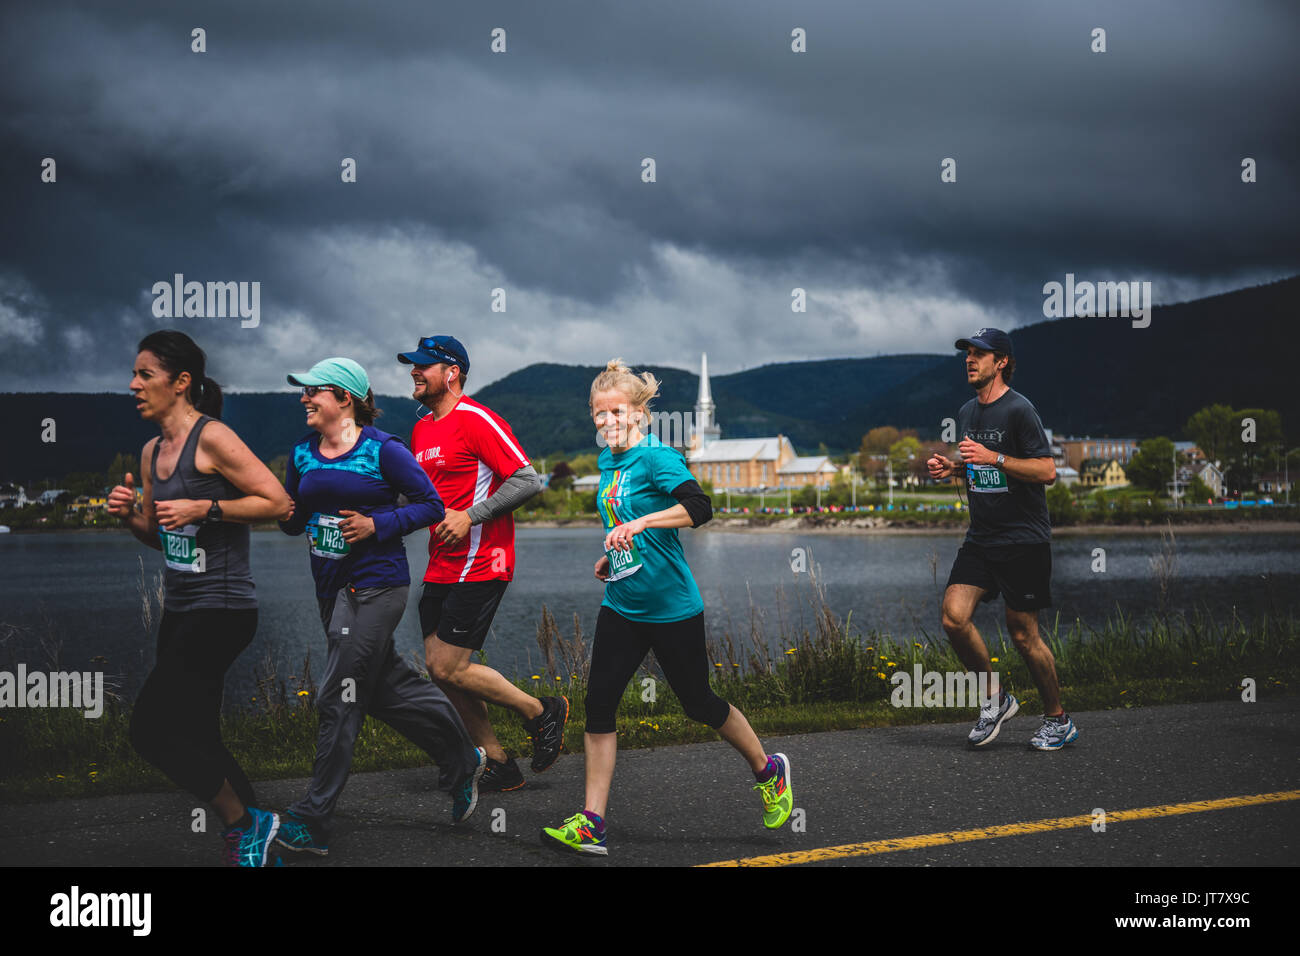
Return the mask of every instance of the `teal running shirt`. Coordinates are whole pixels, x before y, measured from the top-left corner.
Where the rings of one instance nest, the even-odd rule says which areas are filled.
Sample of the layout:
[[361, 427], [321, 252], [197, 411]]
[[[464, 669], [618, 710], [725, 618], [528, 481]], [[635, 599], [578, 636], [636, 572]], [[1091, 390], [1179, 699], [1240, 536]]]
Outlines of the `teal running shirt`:
[[[674, 622], [691, 618], [703, 611], [702, 599], [684, 556], [676, 528], [649, 528], [634, 537], [632, 552], [609, 552], [611, 567], [602, 604], [629, 619], [650, 622]], [[617, 454], [607, 447], [601, 451], [598, 461], [601, 473], [596, 502], [606, 534], [618, 525], [678, 504], [671, 492], [683, 483], [695, 480], [680, 453], [650, 434], [634, 447]]]

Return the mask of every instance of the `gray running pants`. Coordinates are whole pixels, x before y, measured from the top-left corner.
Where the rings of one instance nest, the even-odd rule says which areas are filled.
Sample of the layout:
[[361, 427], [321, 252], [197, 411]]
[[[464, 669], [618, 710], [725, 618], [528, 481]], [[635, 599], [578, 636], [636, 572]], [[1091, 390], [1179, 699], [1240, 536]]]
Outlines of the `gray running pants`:
[[339, 590], [333, 602], [320, 600], [321, 617], [328, 638], [328, 661], [316, 702], [319, 721], [318, 743], [311, 782], [306, 796], [288, 809], [323, 837], [327, 835], [337, 800], [343, 791], [352, 762], [355, 744], [366, 714], [379, 718], [426, 751], [440, 767], [439, 787], [447, 789], [462, 785], [476, 767], [476, 752], [459, 715], [445, 693], [397, 656], [392, 636], [406, 608], [408, 587], [353, 589], [347, 585]]

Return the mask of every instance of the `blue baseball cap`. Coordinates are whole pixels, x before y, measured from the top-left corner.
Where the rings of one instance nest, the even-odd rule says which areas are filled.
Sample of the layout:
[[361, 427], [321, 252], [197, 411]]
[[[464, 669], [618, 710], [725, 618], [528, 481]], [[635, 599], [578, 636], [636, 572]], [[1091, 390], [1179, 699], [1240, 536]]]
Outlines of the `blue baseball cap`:
[[398, 354], [397, 359], [404, 364], [421, 365], [447, 364], [460, 366], [463, 375], [467, 375], [470, 369], [467, 351], [460, 341], [450, 335], [437, 335], [420, 338], [415, 351]]
[[1001, 330], [993, 328], [982, 328], [969, 338], [963, 338], [956, 341], [955, 349], [964, 350], [971, 346], [985, 351], [1001, 353], [1010, 356], [1014, 356], [1012, 342], [1008, 334]]
[[364, 368], [350, 358], [334, 357], [317, 362], [307, 373], [292, 373], [286, 376], [289, 384], [297, 386], [336, 386], [344, 389], [359, 399], [363, 401], [370, 390], [370, 384]]

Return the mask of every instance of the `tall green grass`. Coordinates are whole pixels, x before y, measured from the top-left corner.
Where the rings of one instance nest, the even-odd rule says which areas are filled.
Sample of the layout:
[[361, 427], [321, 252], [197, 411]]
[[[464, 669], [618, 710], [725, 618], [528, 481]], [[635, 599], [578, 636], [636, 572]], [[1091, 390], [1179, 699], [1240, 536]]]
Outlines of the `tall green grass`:
[[[939, 622], [937, 569], [933, 567], [937, 605], [916, 619], [915, 633], [900, 635], [858, 626], [851, 614], [841, 620], [830, 607], [815, 572], [791, 595], [779, 591], [774, 622], [752, 602], [741, 627], [731, 622], [710, 637], [709, 654], [716, 692], [743, 711], [760, 735], [973, 718], [973, 709], [895, 708], [890, 702], [895, 671], [964, 671], [941, 632], [936, 636], [925, 627], [925, 616]], [[1294, 693], [1300, 674], [1300, 622], [1292, 612], [1274, 609], [1251, 616], [1213, 614], [1207, 609], [1155, 613], [1136, 621], [1119, 608], [1100, 626], [1054, 617], [1044, 620], [1041, 635], [1054, 654], [1064, 702], [1071, 711], [1180, 702], [1240, 699], [1243, 679], [1254, 679], [1259, 700]], [[168, 789], [172, 784], [134, 753], [129, 741], [129, 705], [111, 696], [100, 719], [85, 719], [79, 711], [51, 708], [0, 711], [0, 802], [90, 794]], [[309, 775], [316, 742], [315, 687], [310, 654], [294, 676], [280, 676], [269, 657], [258, 666], [255, 706], [224, 716], [221, 729], [227, 745], [254, 779]], [[515, 683], [534, 695], [564, 693], [572, 704], [566, 744], [571, 751], [581, 750], [589, 649], [579, 618], [563, 630], [544, 605], [537, 627], [538, 668]], [[689, 721], [651, 655], [626, 689], [619, 713], [620, 747], [639, 747], [717, 739], [709, 728]], [[355, 751], [354, 771], [426, 766], [430, 758], [382, 723], [367, 718]], [[1003, 686], [1015, 692], [1027, 709], [1040, 704], [1029, 671], [1007, 635], [999, 629], [984, 636]], [[517, 715], [491, 706], [493, 725], [507, 751], [520, 757], [530, 750]], [[149, 588], [142, 587], [142, 627], [156, 611]], [[1176, 561], [1156, 573], [1176, 576]]]

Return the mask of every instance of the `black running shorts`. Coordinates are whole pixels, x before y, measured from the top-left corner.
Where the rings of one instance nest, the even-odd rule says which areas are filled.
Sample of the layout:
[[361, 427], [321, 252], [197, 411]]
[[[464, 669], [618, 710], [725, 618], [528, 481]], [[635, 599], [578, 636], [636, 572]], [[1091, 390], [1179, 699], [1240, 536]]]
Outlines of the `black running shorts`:
[[435, 635], [445, 643], [473, 650], [481, 650], [497, 609], [509, 582], [502, 580], [447, 583], [425, 582], [419, 606], [421, 632], [426, 638]]
[[1009, 609], [1020, 611], [1034, 611], [1050, 606], [1051, 546], [1049, 542], [985, 547], [966, 541], [960, 548], [953, 565], [947, 584], [971, 585], [986, 590], [981, 601], [991, 601], [1001, 593]]

